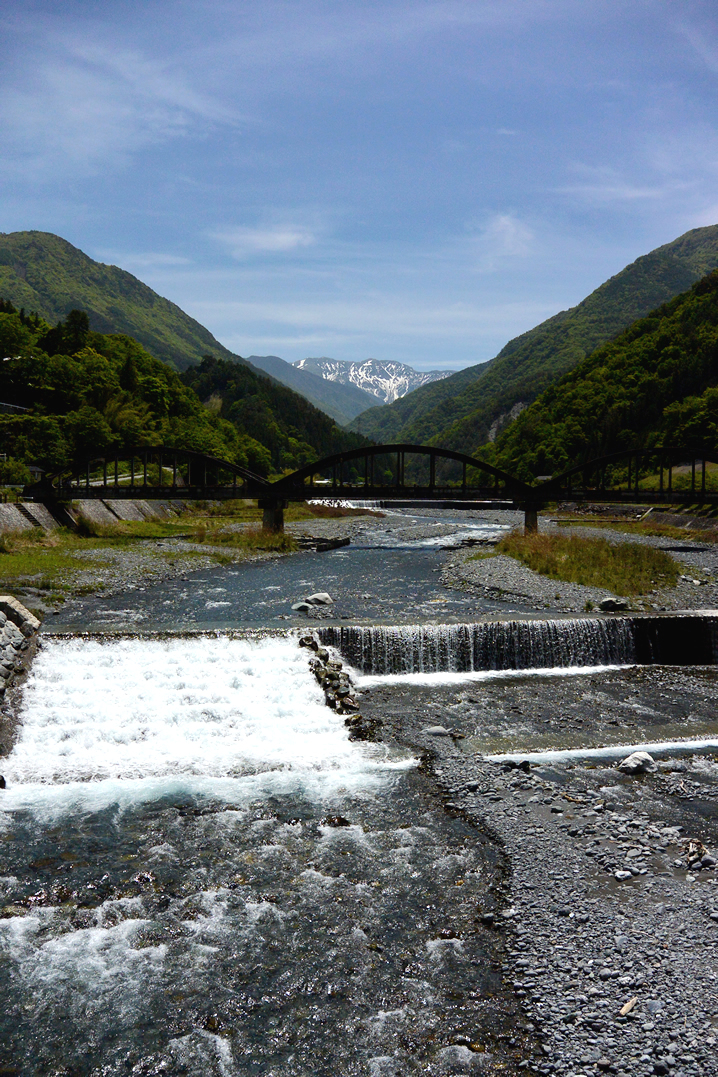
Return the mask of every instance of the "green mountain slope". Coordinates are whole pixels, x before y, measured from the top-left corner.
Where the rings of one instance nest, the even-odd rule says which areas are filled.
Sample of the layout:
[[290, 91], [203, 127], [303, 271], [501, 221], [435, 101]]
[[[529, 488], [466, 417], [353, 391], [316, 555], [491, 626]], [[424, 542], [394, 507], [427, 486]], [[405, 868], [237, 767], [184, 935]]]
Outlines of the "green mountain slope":
[[350, 426], [377, 441], [428, 442], [469, 452], [488, 440], [523, 406], [534, 400], [544, 389], [598, 347], [636, 320], [683, 291], [718, 265], [718, 225], [693, 230], [640, 258], [599, 287], [576, 307], [563, 311], [509, 342], [492, 361], [466, 369], [440, 382], [429, 385], [388, 406], [363, 413]]
[[51, 471], [91, 454], [146, 445], [169, 445], [216, 455], [265, 474], [294, 469], [334, 451], [357, 446], [362, 439], [339, 429], [332, 419], [286, 387], [257, 374], [245, 364], [209, 356], [182, 375], [152, 355], [135, 340], [125, 334], [103, 334], [90, 330], [86, 313], [75, 310], [55, 328], [36, 316], [20, 314], [7, 300], [0, 300], [0, 371], [0, 454], [0, 481], [27, 481], [26, 465], [35, 464]]
[[117, 267], [96, 262], [61, 237], [40, 230], [0, 234], [0, 295], [17, 307], [35, 311], [52, 324], [65, 318], [72, 309], [80, 308], [88, 313], [92, 330], [103, 333], [124, 333], [136, 339], [155, 357], [181, 370], [201, 360], [204, 354], [211, 353], [227, 359], [238, 358], [216, 340], [209, 331], [170, 301], [160, 296], [131, 274]]
[[663, 445], [715, 450], [718, 445], [718, 271], [712, 272], [686, 292], [636, 322], [612, 341], [599, 348], [541, 395], [488, 449], [500, 466], [524, 478], [563, 471], [570, 465], [635, 446]]
[[376, 397], [352, 384], [347, 385], [330, 381], [310, 372], [296, 367], [277, 356], [251, 356], [247, 360], [253, 367], [265, 373], [303, 396], [317, 407], [324, 411], [342, 425], [348, 424], [356, 415], [372, 406]]

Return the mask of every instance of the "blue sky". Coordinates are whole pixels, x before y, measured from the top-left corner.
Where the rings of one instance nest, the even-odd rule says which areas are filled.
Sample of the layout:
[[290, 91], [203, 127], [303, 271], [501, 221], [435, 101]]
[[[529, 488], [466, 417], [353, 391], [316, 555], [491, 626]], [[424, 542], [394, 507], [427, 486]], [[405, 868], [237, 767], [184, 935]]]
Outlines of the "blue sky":
[[698, 0], [469, 0], [352, 2], [179, 0], [7, 0], [0, 11], [2, 108], [0, 112], [0, 231], [39, 229], [60, 234], [93, 257], [127, 268], [201, 321], [226, 345], [242, 355], [274, 353], [290, 361], [307, 356], [395, 359], [422, 369], [462, 367], [489, 359], [512, 337], [576, 302], [634, 258], [696, 226], [718, 222], [718, 6]]

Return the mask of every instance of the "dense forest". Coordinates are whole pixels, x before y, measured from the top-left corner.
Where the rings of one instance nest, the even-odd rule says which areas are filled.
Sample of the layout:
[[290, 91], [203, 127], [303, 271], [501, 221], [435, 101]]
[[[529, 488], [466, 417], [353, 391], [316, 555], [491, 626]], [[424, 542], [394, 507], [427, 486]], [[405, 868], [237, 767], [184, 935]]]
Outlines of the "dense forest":
[[478, 455], [525, 479], [559, 472], [569, 465], [630, 447], [674, 446], [714, 450], [718, 442], [718, 271], [712, 272], [687, 291], [636, 322], [608, 344], [603, 345], [542, 394], [493, 444], [476, 450]]
[[0, 302], [0, 404], [7, 406], [0, 414], [0, 482], [26, 482], [29, 478], [28, 465], [35, 464], [50, 472], [94, 454], [141, 445], [166, 445], [210, 453], [266, 475], [296, 468], [333, 450], [360, 444], [361, 438], [340, 431], [329, 417], [283, 386], [255, 374], [249, 367], [209, 356], [184, 376], [154, 357], [129, 335], [92, 332], [86, 312], [74, 310], [53, 328], [36, 314], [27, 315], [5, 299]]
[[696, 229], [641, 257], [599, 287], [575, 307], [561, 312], [509, 342], [491, 362], [465, 369], [440, 382], [430, 384], [387, 406], [364, 413], [350, 427], [355, 430], [360, 421], [364, 434], [378, 441], [403, 441], [434, 444], [467, 452], [498, 434], [520, 410], [593, 351], [657, 307], [681, 293], [718, 266], [718, 225]]

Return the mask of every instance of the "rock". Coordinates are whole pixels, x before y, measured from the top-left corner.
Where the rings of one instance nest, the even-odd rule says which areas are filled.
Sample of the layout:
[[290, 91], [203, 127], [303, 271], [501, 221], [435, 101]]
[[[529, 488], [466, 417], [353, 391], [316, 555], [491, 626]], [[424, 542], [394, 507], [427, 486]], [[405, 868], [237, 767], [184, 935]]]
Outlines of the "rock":
[[443, 737], [444, 736], [448, 737], [452, 735], [444, 726], [437, 725], [435, 726], [425, 727], [421, 732], [427, 735]]
[[638, 751], [633, 753], [624, 759], [617, 765], [617, 769], [626, 774], [638, 774], [648, 772], [653, 772], [657, 770], [657, 765], [652, 757], [649, 753], [642, 751]]
[[702, 868], [707, 869], [715, 867], [717, 862], [715, 857], [711, 855], [707, 855], [702, 858], [701, 863]]
[[320, 592], [307, 597], [306, 601], [313, 605], [329, 605], [333, 604], [333, 600], [329, 594], [325, 592]]
[[31, 634], [39, 629], [40, 625], [40, 621], [15, 598], [12, 596], [6, 595], [0, 597], [0, 612], [4, 614], [8, 625], [13, 624], [17, 626], [24, 634]]
[[619, 611], [628, 609], [628, 604], [625, 600], [610, 598], [600, 601], [598, 608], [602, 611], [610, 612], [611, 611]]
[[340, 815], [328, 816], [321, 821], [323, 825], [336, 828], [337, 827], [347, 827], [351, 825], [349, 821], [344, 817]]
[[6, 782], [4, 776], [0, 775], [0, 789], [5, 789], [6, 787]]
[[292, 611], [307, 613], [312, 607], [306, 602], [301, 601], [293, 604], [291, 607]]
[[632, 877], [632, 872], [628, 870], [618, 870], [614, 872], [614, 876], [617, 880], [622, 881]]
[[310, 636], [304, 636], [299, 639], [298, 644], [300, 647], [304, 647], [317, 652], [319, 645], [317, 641], [314, 637]]

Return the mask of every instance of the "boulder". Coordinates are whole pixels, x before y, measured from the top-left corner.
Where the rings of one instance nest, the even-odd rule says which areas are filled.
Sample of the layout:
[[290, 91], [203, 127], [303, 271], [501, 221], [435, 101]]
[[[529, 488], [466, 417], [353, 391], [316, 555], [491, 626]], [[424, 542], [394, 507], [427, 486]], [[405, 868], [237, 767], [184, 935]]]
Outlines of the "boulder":
[[313, 605], [329, 605], [333, 604], [333, 600], [329, 594], [325, 592], [319, 592], [321, 593], [316, 593], [307, 597], [306, 601]]
[[444, 727], [439, 725], [426, 727], [420, 731], [426, 735], [446, 737], [451, 736], [451, 732]]
[[617, 764], [617, 769], [626, 774], [637, 774], [649, 772], [653, 772], [657, 770], [657, 764], [651, 755], [644, 751], [636, 751]]
[[0, 611], [10, 623], [18, 627], [23, 634], [28, 635], [40, 628], [40, 621], [13, 596], [6, 595], [0, 597]]
[[294, 603], [291, 607], [293, 611], [306, 613], [310, 611], [312, 607], [306, 602], [299, 601], [301, 602]]
[[608, 598], [601, 601], [598, 608], [602, 611], [608, 612], [628, 610], [628, 602], [624, 600], [611, 598]]

